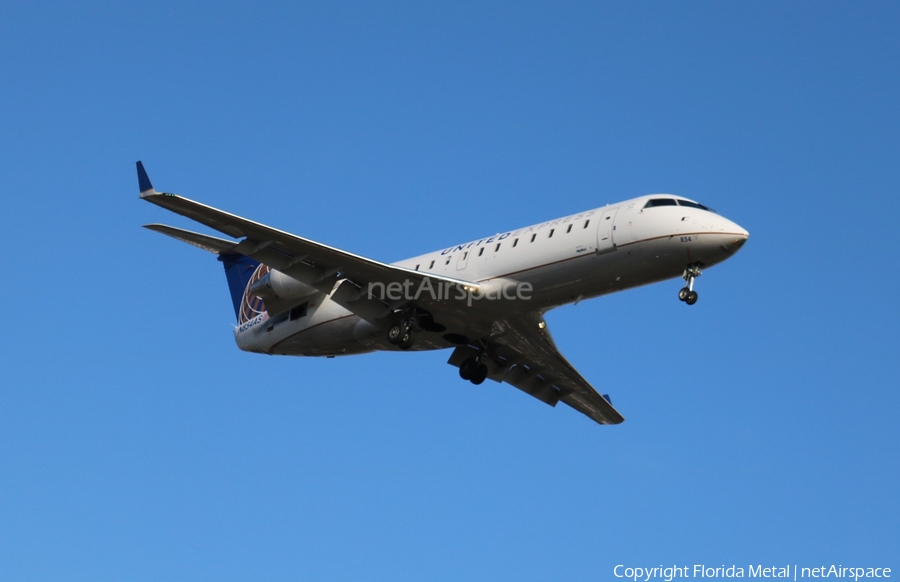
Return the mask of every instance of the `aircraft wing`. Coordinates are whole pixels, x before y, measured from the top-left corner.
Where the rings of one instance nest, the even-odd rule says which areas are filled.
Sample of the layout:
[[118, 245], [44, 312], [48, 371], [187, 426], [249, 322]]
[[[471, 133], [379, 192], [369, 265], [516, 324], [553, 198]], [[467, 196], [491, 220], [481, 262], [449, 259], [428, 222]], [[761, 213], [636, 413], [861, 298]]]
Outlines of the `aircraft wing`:
[[[374, 320], [386, 316], [394, 306], [368, 294], [367, 284], [378, 283], [386, 285], [411, 281], [417, 285], [428, 279], [433, 286], [449, 285], [475, 291], [480, 288], [477, 283], [414, 270], [373, 260], [279, 230], [173, 194], [157, 192], [153, 187], [140, 161], [137, 166], [141, 198], [235, 238], [243, 239], [229, 247], [227, 252], [245, 255], [282, 272], [325, 293], [333, 292], [331, 298], [343, 307], [366, 320]], [[150, 225], [149, 228], [208, 250], [224, 247], [229, 241], [193, 234], [189, 236], [179, 229]]]
[[[624, 421], [624, 417], [615, 409], [607, 398], [596, 391], [591, 385], [559, 352], [540, 313], [529, 313], [494, 322], [491, 336], [481, 341], [487, 346], [489, 378], [499, 382], [506, 382], [552, 406], [561, 401], [600, 424], [617, 424]], [[456, 348], [450, 359], [449, 364], [459, 366], [463, 360], [477, 352], [467, 346]]]

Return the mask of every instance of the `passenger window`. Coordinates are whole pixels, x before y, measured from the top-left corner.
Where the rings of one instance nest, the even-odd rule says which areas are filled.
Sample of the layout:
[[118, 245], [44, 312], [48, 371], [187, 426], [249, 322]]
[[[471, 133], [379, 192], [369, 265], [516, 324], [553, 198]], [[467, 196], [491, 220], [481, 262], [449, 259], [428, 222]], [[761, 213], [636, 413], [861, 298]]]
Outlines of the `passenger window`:
[[586, 229], [588, 226], [590, 221], [589, 219], [585, 221], [583, 229], [584, 228]]
[[464, 262], [467, 258], [468, 252], [464, 252], [462, 259]]
[[567, 234], [571, 232], [572, 228], [572, 227], [571, 223], [567, 228], [566, 232]]
[[483, 255], [484, 249], [484, 247], [482, 247], [479, 251], [478, 255], [479, 257]]
[[497, 243], [496, 247], [495, 248], [495, 252], [499, 251], [500, 247], [501, 247], [501, 243]]
[[519, 239], [517, 237], [515, 240], [514, 238], [513, 245], [511, 246], [516, 247]]
[[417, 271], [419, 270], [420, 265], [418, 264], [416, 265], [414, 270]]
[[532, 235], [530, 242], [534, 242], [536, 238], [536, 233]]
[[446, 260], [445, 265], [449, 265], [451, 259], [449, 256]]
[[555, 229], [551, 229], [549, 233], [548, 238], [552, 238], [553, 235], [555, 231]]

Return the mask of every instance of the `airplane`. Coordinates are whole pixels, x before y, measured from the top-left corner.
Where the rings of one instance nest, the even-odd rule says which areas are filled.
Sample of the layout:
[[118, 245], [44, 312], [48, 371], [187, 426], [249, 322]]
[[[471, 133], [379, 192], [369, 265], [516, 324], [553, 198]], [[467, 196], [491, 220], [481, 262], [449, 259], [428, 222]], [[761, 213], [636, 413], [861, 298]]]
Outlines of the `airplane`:
[[141, 198], [238, 240], [228, 240], [157, 223], [144, 227], [216, 254], [224, 268], [236, 316], [235, 341], [240, 350], [262, 354], [335, 357], [384, 350], [391, 351], [453, 349], [447, 363], [457, 367], [461, 378], [477, 385], [488, 379], [509, 384], [553, 407], [561, 401], [600, 424], [617, 424], [625, 420], [606, 395], [601, 395], [558, 351], [543, 316], [548, 310], [571, 303], [680, 276], [685, 282], [677, 297], [688, 306], [699, 300], [694, 282], [703, 270], [732, 257], [749, 238], [748, 231], [703, 205], [683, 197], [667, 194], [647, 195], [487, 237], [388, 264], [266, 226], [180, 196], [155, 190], [140, 160], [136, 164]]

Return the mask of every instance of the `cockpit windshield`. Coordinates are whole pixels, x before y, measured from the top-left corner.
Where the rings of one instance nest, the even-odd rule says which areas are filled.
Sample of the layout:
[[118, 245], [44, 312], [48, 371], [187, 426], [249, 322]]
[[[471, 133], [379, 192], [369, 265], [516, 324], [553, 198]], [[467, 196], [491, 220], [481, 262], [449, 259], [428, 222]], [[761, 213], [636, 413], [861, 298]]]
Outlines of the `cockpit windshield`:
[[715, 213], [715, 211], [701, 204], [687, 200], [670, 198], [655, 198], [647, 201], [643, 209], [654, 207], [667, 206], [682, 206], [704, 210]]
[[679, 199], [677, 203], [681, 206], [684, 206], [692, 208], [695, 208], [711, 212], [715, 212], [715, 211], [701, 204], [694, 202], [686, 200]]
[[669, 198], [662, 198], [658, 199], [651, 199], [645, 204], [644, 208], [656, 207], [663, 206], [676, 206], [677, 204], [675, 199]]

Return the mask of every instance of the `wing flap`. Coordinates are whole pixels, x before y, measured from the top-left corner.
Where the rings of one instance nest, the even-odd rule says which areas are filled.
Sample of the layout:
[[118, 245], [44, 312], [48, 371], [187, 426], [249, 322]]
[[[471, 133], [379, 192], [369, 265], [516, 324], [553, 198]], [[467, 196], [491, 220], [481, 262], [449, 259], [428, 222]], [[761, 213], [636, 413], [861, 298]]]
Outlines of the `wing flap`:
[[514, 365], [507, 373], [504, 377], [503, 381], [512, 385], [526, 393], [551, 406], [555, 407], [560, 399], [560, 395], [559, 390], [546, 380], [525, 366], [521, 365]]
[[[510, 384], [530, 395], [552, 406], [561, 401], [600, 424], [617, 424], [623, 422], [624, 418], [605, 397], [598, 393], [560, 353], [556, 347], [542, 317], [538, 312], [500, 320], [494, 322], [494, 334], [481, 341], [486, 347], [490, 361], [488, 378]], [[469, 345], [456, 348], [448, 363], [458, 366], [467, 358], [480, 353]]]

